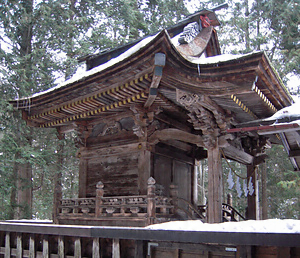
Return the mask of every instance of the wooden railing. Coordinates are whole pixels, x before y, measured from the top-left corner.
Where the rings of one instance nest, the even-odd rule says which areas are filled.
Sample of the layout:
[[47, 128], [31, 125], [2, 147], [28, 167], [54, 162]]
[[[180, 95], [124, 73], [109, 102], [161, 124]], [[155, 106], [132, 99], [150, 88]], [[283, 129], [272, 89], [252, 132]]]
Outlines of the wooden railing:
[[108, 218], [143, 218], [147, 221], [147, 225], [153, 224], [160, 218], [169, 219], [174, 213], [174, 206], [172, 202], [172, 198], [156, 195], [155, 179], [149, 177], [148, 182], [148, 186], [147, 195], [125, 196], [104, 196], [104, 185], [102, 182], [98, 182], [96, 186], [96, 198], [90, 198], [62, 199], [58, 207], [58, 216], [66, 218], [69, 217], [78, 218], [78, 217], [103, 219]]
[[[119, 221], [123, 218], [134, 220], [142, 220], [145, 222], [140, 225], [144, 226], [159, 222], [167, 221], [172, 219], [176, 219], [179, 210], [183, 211], [186, 215], [186, 219], [200, 219], [205, 220], [206, 206], [195, 206], [190, 202], [182, 198], [178, 197], [178, 188], [175, 184], [170, 185], [170, 197], [160, 196], [156, 188], [155, 180], [152, 178], [148, 178], [147, 195], [123, 196], [104, 196], [104, 185], [102, 182], [98, 182], [96, 186], [96, 197], [92, 198], [87, 198], [65, 199], [61, 200], [58, 209], [58, 214], [61, 218], [68, 219], [72, 219], [85, 218], [86, 220], [96, 218], [97, 220], [114, 219]], [[245, 218], [235, 209], [229, 204], [232, 200], [228, 200], [229, 203], [222, 203], [223, 221], [232, 221], [245, 220]], [[130, 223], [125, 225], [129, 227]]]
[[[178, 257], [178, 253], [184, 257], [195, 257], [204, 253], [214, 257], [266, 257], [266, 253], [273, 257], [298, 257], [300, 245], [300, 234], [277, 233], [211, 232], [203, 232], [179, 230], [164, 230], [128, 227], [108, 227], [63, 225], [32, 223], [22, 223], [0, 222], [0, 257], [10, 258], [11, 257], [57, 257], [61, 258], [66, 257], [70, 258], [91, 257], [97, 258], [104, 257], [114, 258], [131, 257], [137, 258], [152, 257], [160, 258], [169, 257]], [[264, 250], [261, 249], [265, 246]]]

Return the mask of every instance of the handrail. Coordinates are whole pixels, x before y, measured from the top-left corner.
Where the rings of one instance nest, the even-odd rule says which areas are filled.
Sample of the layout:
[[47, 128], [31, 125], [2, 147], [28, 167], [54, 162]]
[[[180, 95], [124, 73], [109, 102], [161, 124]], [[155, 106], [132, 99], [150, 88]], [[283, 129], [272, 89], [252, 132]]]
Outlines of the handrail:
[[222, 203], [222, 205], [227, 206], [231, 209], [239, 216], [244, 220], [246, 220], [246, 218], [233, 207], [230, 205], [226, 203]]
[[[201, 219], [205, 219], [205, 218], [197, 209], [192, 203], [183, 198], [179, 197], [176, 198], [179, 200], [181, 200], [185, 202], [189, 205], [189, 209], [190, 207]], [[184, 208], [180, 207], [181, 210], [184, 210], [182, 209]]]

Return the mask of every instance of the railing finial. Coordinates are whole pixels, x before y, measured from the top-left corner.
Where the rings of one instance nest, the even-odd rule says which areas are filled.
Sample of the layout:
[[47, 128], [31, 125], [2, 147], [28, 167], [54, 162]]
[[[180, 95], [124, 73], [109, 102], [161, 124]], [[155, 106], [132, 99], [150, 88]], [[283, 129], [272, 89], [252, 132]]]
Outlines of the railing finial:
[[156, 180], [152, 177], [150, 177], [147, 182], [149, 186], [150, 185], [154, 185], [156, 182]]
[[96, 184], [96, 188], [99, 189], [103, 189], [104, 188], [104, 184], [100, 181]]

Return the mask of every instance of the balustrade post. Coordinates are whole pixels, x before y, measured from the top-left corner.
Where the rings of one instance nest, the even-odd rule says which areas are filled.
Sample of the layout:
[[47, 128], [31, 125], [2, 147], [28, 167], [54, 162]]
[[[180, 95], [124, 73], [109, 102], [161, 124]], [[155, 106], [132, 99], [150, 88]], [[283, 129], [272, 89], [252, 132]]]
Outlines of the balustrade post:
[[98, 217], [102, 214], [102, 210], [101, 206], [103, 202], [102, 197], [103, 199], [104, 193], [104, 184], [100, 181], [99, 181], [96, 186], [96, 193], [95, 216]]
[[23, 256], [22, 240], [22, 235], [23, 234], [19, 233], [17, 235], [17, 248], [16, 257], [18, 258], [22, 258]]
[[35, 235], [31, 234], [29, 240], [29, 258], [35, 258], [36, 248], [35, 239]]
[[97, 238], [93, 238], [92, 257], [95, 258], [100, 258], [100, 244], [99, 240], [101, 239]]
[[48, 235], [44, 235], [43, 240], [43, 258], [48, 258], [50, 257], [50, 253], [48, 252], [50, 252], [49, 247], [49, 239]]
[[173, 214], [177, 214], [176, 213], [178, 206], [178, 189], [177, 185], [173, 184], [171, 184], [170, 187], [170, 197], [172, 198], [172, 202], [174, 207], [173, 210]]
[[227, 204], [231, 206], [232, 206], [232, 195], [233, 194], [229, 193], [227, 195]]
[[[227, 204], [231, 206], [232, 207], [233, 206], [232, 195], [233, 194], [229, 193], [227, 195]], [[231, 221], [233, 221], [235, 216], [234, 209], [233, 211], [230, 207], [230, 213], [231, 211], [230, 217], [231, 215]]]
[[112, 258], [118, 258], [122, 257], [120, 255], [120, 243], [119, 239], [113, 239], [112, 248]]
[[151, 176], [148, 180], [147, 193], [147, 217], [148, 215], [147, 224], [149, 225], [154, 224], [155, 220], [156, 211], [155, 194], [155, 184], [156, 182], [154, 178], [152, 177]]
[[3, 257], [8, 258], [12, 257], [11, 256], [10, 240], [10, 233], [8, 232], [6, 232], [5, 239], [5, 256]]
[[80, 238], [76, 238], [74, 242], [74, 257], [77, 258], [81, 258], [81, 242]]

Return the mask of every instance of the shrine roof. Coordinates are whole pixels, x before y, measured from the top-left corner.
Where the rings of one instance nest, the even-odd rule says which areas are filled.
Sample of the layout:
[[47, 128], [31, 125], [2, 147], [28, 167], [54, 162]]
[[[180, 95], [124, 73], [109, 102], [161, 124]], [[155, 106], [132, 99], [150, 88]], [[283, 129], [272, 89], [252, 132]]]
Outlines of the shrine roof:
[[[34, 126], [45, 127], [56, 127], [78, 119], [93, 119], [104, 114], [126, 109], [134, 102], [140, 104], [145, 102], [148, 98], [155, 69], [154, 59], [156, 53], [163, 53], [166, 57], [166, 63], [163, 69], [158, 91], [159, 96], [155, 100], [154, 105], [171, 110], [175, 109], [180, 113], [184, 113], [184, 107], [176, 100], [176, 90], [183, 90], [198, 94], [202, 96], [207, 96], [223, 109], [235, 114], [236, 121], [245, 122], [251, 120], [270, 116], [278, 110], [291, 104], [293, 100], [288, 93], [264, 52], [257, 52], [244, 55], [219, 55], [207, 58], [190, 56], [182, 49], [174, 45], [168, 32], [164, 30], [159, 33], [144, 39], [117, 57], [112, 59], [105, 63], [68, 80], [57, 86], [46, 91], [35, 94], [31, 97], [10, 101], [14, 106], [24, 111], [28, 121]], [[212, 38], [213, 30], [207, 30], [207, 34]], [[188, 47], [189, 43], [183, 47]]]

